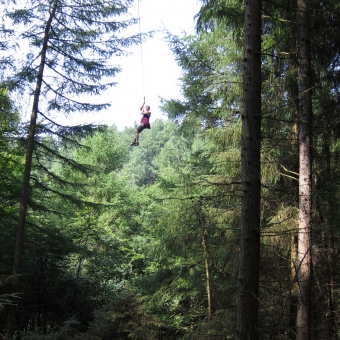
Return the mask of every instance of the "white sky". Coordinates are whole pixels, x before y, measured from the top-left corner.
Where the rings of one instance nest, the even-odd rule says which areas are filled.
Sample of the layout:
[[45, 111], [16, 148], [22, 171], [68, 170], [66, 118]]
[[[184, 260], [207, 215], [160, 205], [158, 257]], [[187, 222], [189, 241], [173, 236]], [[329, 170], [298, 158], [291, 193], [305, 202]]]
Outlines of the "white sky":
[[[144, 92], [147, 104], [151, 106], [151, 122], [157, 118], [167, 119], [159, 109], [160, 102], [159, 97], [170, 99], [174, 98], [181, 99], [180, 89], [178, 80], [181, 76], [181, 71], [176, 62], [163, 35], [159, 33], [142, 45], [132, 48], [133, 55], [115, 60], [114, 63], [121, 66], [122, 70], [114, 80], [119, 84], [109, 90], [108, 96], [104, 95], [101, 101], [111, 102], [112, 106], [107, 110], [96, 113], [95, 117], [88, 115], [81, 115], [75, 123], [80, 123], [79, 118], [84, 123], [108, 124], [110, 126], [115, 124], [119, 130], [133, 126], [135, 122], [140, 120], [140, 113], [139, 109], [143, 102]], [[142, 32], [165, 28], [171, 33], [182, 36], [186, 33], [192, 35], [195, 31], [194, 16], [198, 13], [200, 6], [196, 0], [139, 0], [140, 25]], [[138, 0], [136, 0], [131, 12], [133, 17], [138, 17]], [[138, 23], [133, 29], [133, 33], [127, 34], [134, 34], [140, 32]]]

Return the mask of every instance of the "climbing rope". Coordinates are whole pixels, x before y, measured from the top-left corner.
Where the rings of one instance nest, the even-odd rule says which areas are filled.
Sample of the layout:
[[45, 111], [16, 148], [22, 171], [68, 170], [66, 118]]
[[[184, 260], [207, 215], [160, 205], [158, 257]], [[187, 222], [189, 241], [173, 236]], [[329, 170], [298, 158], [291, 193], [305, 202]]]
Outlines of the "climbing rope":
[[[143, 104], [145, 104], [145, 90], [144, 77], [144, 73], [143, 56], [143, 52], [142, 43], [141, 41], [140, 47], [141, 63], [142, 81], [142, 85], [144, 101]], [[141, 23], [140, 10], [140, 6], [139, 2], [140, 2], [139, 0], [137, 1], [138, 7], [138, 13], [139, 29], [139, 33], [141, 36]]]

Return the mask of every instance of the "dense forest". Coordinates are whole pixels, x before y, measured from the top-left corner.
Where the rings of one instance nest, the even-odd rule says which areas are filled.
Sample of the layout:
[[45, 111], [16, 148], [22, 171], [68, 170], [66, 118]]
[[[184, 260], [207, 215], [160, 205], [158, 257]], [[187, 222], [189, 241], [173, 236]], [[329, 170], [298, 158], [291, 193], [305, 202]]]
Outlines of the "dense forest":
[[[210, 339], [277, 339], [338, 339], [340, 294], [339, 257], [340, 212], [339, 173], [340, 145], [340, 5], [338, 1], [296, 0], [200, 0], [201, 8], [196, 17], [197, 35], [178, 37], [168, 32], [165, 38], [183, 72], [180, 81], [183, 98], [162, 99], [162, 109], [168, 120], [151, 120], [151, 129], [142, 132], [139, 147], [130, 147], [136, 125], [120, 131], [114, 126], [61, 124], [60, 117], [90, 112], [94, 114], [109, 105], [97, 102], [102, 92], [115, 85], [115, 76], [119, 70], [114, 59], [125, 55], [127, 47], [141, 43], [153, 33], [124, 37], [124, 30], [139, 21], [123, 19], [133, 0], [40, 0], [14, 1], [2, 1], [1, 15], [0, 142], [0, 234], [2, 240], [0, 270], [0, 338], [29, 340]], [[30, 101], [30, 117], [24, 114], [24, 100]]]

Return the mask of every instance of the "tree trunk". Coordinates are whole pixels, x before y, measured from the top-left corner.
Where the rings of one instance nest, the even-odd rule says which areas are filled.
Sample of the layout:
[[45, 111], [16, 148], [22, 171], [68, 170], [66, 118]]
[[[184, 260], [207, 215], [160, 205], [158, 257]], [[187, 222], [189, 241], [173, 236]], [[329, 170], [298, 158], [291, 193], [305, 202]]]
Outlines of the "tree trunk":
[[[13, 271], [14, 281], [13, 279], [12, 290], [15, 293], [18, 289], [18, 277], [21, 273], [21, 269], [23, 254], [23, 248], [25, 229], [29, 192], [30, 179], [32, 164], [34, 145], [36, 124], [38, 112], [38, 107], [41, 90], [43, 76], [50, 29], [51, 28], [51, 24], [56, 12], [57, 4], [58, 0], [55, 0], [49, 17], [45, 27], [45, 31], [43, 44], [41, 52], [41, 60], [39, 68], [33, 102], [30, 124], [28, 134], [25, 166], [21, 197], [18, 223], [15, 248]], [[17, 322], [15, 316], [15, 306], [10, 306], [10, 308], [7, 320], [7, 329], [6, 336], [8, 339], [12, 339], [14, 334]]]
[[240, 252], [240, 262], [238, 286], [237, 335], [239, 340], [258, 339], [258, 300], [259, 278], [260, 244], [260, 193], [261, 189], [260, 170], [261, 104], [261, 0], [245, 0], [244, 63], [243, 88], [242, 140], [242, 149], [241, 153], [242, 171], [241, 237]]
[[297, 277], [298, 254], [298, 237], [296, 233], [292, 233], [291, 238], [291, 277], [292, 283], [290, 296], [290, 304], [289, 327], [289, 339], [296, 339], [296, 322], [298, 294], [298, 289], [296, 281]]
[[308, 11], [307, 0], [298, 0], [299, 20], [299, 49], [300, 71], [300, 100], [299, 123], [299, 222], [298, 245], [298, 259], [299, 263], [297, 280], [299, 289], [298, 300], [297, 323], [297, 340], [306, 340], [310, 339], [311, 329], [311, 238], [312, 216], [312, 172], [311, 149], [311, 123], [312, 111], [311, 88], [311, 64], [309, 18]]
[[334, 235], [332, 226], [327, 222], [325, 228], [324, 234], [325, 232], [325, 242], [326, 252], [328, 263], [328, 280], [327, 284], [328, 300], [327, 298], [328, 306], [328, 310], [326, 314], [327, 322], [327, 329], [328, 339], [333, 340], [338, 339], [337, 335], [336, 318], [334, 303], [334, 288], [335, 274], [334, 251]]
[[206, 235], [204, 231], [202, 231], [202, 243], [204, 252], [205, 266], [206, 275], [207, 297], [207, 320], [210, 320], [211, 318], [211, 309], [212, 311], [211, 302], [211, 292], [210, 275], [208, 258], [208, 254], [206, 242]]
[[[334, 254], [335, 250], [334, 241], [334, 222], [335, 210], [333, 201], [333, 197], [328, 197], [323, 204], [320, 201], [320, 196], [317, 197], [317, 209], [323, 227], [324, 239], [324, 243], [327, 261], [327, 306], [326, 317], [327, 323], [326, 328], [327, 339], [334, 340], [338, 339], [337, 332], [335, 315], [334, 296], [335, 268], [335, 263]], [[331, 145], [330, 136], [331, 134], [329, 130], [330, 123], [327, 118], [327, 114], [323, 111], [322, 118], [322, 123], [323, 131], [322, 135], [323, 143], [323, 154], [325, 161], [324, 179], [320, 184], [321, 187], [325, 187], [329, 189], [329, 192], [333, 192], [330, 186], [331, 180], [331, 160], [330, 143]]]
[[[297, 275], [298, 261], [298, 224], [291, 235], [291, 277], [292, 283], [290, 295], [289, 329], [289, 339], [295, 340], [296, 338], [297, 331], [296, 324], [298, 297]], [[299, 132], [299, 95], [298, 80], [291, 83], [288, 89], [289, 94], [293, 101], [293, 125], [291, 131], [291, 154], [294, 155], [292, 159], [292, 171], [297, 174], [299, 170], [299, 141], [298, 136]], [[299, 201], [299, 185], [298, 180], [294, 179], [292, 181], [292, 190], [293, 188], [292, 201], [294, 207], [298, 207]], [[292, 69], [294, 70], [298, 68], [298, 64], [296, 60], [292, 60], [291, 65]]]

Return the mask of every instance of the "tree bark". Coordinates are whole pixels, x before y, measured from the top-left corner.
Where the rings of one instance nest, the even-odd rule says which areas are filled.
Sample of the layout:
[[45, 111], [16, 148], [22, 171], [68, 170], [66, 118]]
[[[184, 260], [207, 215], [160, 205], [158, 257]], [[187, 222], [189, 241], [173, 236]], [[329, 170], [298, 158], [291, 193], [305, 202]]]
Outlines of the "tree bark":
[[291, 277], [292, 283], [290, 296], [290, 304], [289, 327], [289, 339], [296, 339], [296, 322], [298, 294], [298, 289], [296, 281], [297, 277], [298, 254], [298, 238], [297, 233], [292, 233], [291, 238]]
[[204, 252], [205, 266], [206, 277], [207, 295], [207, 320], [210, 320], [211, 318], [212, 313], [211, 312], [212, 309], [211, 304], [211, 293], [210, 274], [208, 258], [208, 254], [206, 242], [206, 235], [204, 231], [202, 231], [202, 243]]
[[245, 0], [244, 63], [243, 86], [242, 142], [241, 160], [242, 164], [242, 185], [240, 262], [238, 286], [237, 335], [238, 340], [258, 339], [258, 301], [259, 279], [260, 245], [260, 192], [261, 188], [260, 169], [261, 119], [261, 0]]
[[324, 234], [325, 232], [325, 242], [326, 252], [328, 263], [328, 280], [327, 284], [328, 300], [327, 298], [328, 306], [328, 310], [326, 314], [327, 322], [327, 329], [328, 339], [333, 340], [338, 339], [337, 335], [336, 318], [336, 313], [334, 303], [334, 289], [335, 275], [334, 246], [334, 234], [332, 226], [327, 222], [325, 228]]
[[[56, 12], [58, 0], [55, 0], [45, 27], [44, 38], [41, 54], [41, 59], [35, 89], [28, 135], [25, 165], [24, 173], [21, 196], [19, 216], [17, 229], [15, 249], [13, 271], [13, 276], [14, 278], [11, 291], [16, 292], [18, 288], [19, 275], [21, 274], [21, 270], [23, 255], [23, 246], [24, 242], [25, 228], [29, 195], [30, 177], [31, 173], [35, 136], [35, 132], [38, 112], [38, 108], [44, 70], [46, 56], [48, 45], [49, 35], [51, 24]], [[11, 306], [8, 314], [6, 336], [8, 339], [12, 339], [16, 328], [15, 306]]]
[[299, 222], [298, 245], [298, 259], [299, 263], [298, 272], [298, 285], [299, 289], [298, 300], [297, 323], [297, 340], [306, 340], [310, 339], [311, 329], [311, 240], [312, 218], [312, 172], [311, 149], [311, 123], [312, 111], [311, 88], [312, 80], [311, 67], [310, 36], [308, 6], [308, 0], [298, 0], [299, 22], [299, 50], [300, 72], [300, 99], [299, 122]]
[[[297, 332], [296, 326], [298, 295], [297, 277], [298, 259], [298, 224], [291, 235], [291, 277], [292, 283], [290, 295], [289, 327], [289, 339], [295, 340]], [[293, 124], [291, 132], [291, 154], [294, 155], [292, 159], [292, 169], [294, 173], [299, 173], [299, 141], [298, 137], [299, 133], [299, 95], [298, 80], [295, 81], [291, 83], [288, 89], [289, 94], [293, 101]], [[292, 200], [294, 206], [298, 207], [299, 201], [299, 185], [298, 180], [292, 179], [292, 187], [293, 191]], [[291, 64], [292, 70], [298, 69], [298, 64], [296, 60], [293, 60]]]
[[[337, 340], [336, 315], [334, 297], [334, 291], [335, 275], [336, 269], [334, 255], [335, 255], [334, 234], [334, 223], [335, 209], [332, 196], [327, 198], [322, 205], [319, 195], [316, 202], [322, 226], [323, 224], [324, 241], [327, 263], [327, 309], [326, 313], [327, 327], [326, 331], [327, 333], [327, 339], [333, 340]], [[323, 179], [319, 186], [329, 188], [329, 192], [333, 192], [330, 186], [331, 180], [331, 156], [330, 147], [331, 143], [330, 138], [331, 133], [329, 130], [330, 123], [328, 119], [327, 114], [323, 112], [322, 117], [322, 126], [323, 154], [325, 161], [325, 167]], [[326, 109], [322, 108], [323, 111]]]

